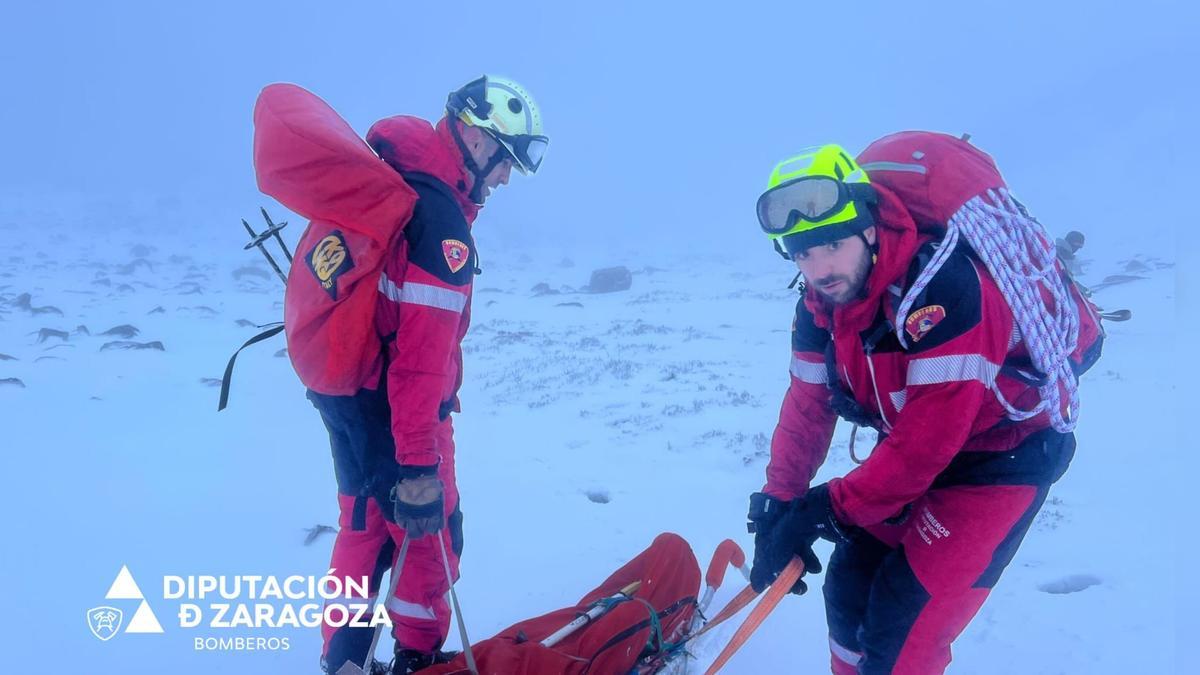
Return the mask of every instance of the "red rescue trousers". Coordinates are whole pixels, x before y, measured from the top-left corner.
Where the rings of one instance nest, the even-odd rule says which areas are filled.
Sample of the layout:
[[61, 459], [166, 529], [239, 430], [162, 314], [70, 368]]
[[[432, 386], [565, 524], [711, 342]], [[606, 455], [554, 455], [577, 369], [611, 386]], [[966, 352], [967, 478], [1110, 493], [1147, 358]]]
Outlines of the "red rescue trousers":
[[[330, 397], [312, 393], [308, 396], [321, 413], [329, 431], [338, 483], [339, 527], [330, 562], [331, 576], [359, 581], [369, 579], [368, 596], [327, 600], [327, 605], [357, 605], [374, 602], [379, 594], [383, 575], [392, 567], [405, 533], [393, 521], [389, 492], [395, 481], [394, 446], [386, 419], [386, 400], [374, 391], [364, 390], [354, 397]], [[442, 552], [446, 552], [452, 578], [457, 580], [462, 543], [462, 518], [455, 478], [453, 431], [451, 420], [447, 417], [437, 429], [437, 448], [441, 458], [438, 474], [444, 485], [444, 501], [447, 526], [438, 533], [410, 542], [394, 596], [385, 600], [398, 648], [430, 652], [443, 644], [449, 629], [450, 609], [445, 596], [449, 589]], [[371, 628], [326, 625], [322, 626], [323, 645], [322, 658], [330, 672], [335, 672], [347, 659], [362, 665], [372, 636]]]

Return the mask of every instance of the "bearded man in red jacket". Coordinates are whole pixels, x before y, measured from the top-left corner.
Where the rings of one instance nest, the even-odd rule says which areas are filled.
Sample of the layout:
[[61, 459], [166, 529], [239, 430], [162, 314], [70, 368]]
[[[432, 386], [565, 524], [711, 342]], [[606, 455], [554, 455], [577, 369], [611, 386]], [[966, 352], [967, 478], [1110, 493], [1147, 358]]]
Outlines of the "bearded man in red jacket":
[[[418, 197], [413, 213], [385, 263], [379, 283], [374, 323], [385, 346], [363, 388], [351, 397], [308, 393], [329, 431], [339, 492], [340, 526], [330, 565], [338, 578], [370, 578], [373, 600], [384, 572], [392, 566], [399, 545], [407, 539], [407, 551], [394, 596], [384, 599], [397, 643], [390, 673], [409, 673], [448, 658], [439, 650], [447, 635], [451, 613], [445, 598], [462, 554], [462, 516], [456, 484], [452, 413], [460, 411], [457, 395], [462, 379], [462, 340], [468, 329], [473, 276], [478, 272], [478, 254], [470, 231], [473, 220], [493, 189], [508, 183], [512, 168], [526, 174], [537, 172], [547, 145], [538, 107], [522, 86], [503, 78], [483, 76], [449, 95], [446, 115], [435, 125], [416, 117], [398, 116], [378, 121], [365, 138], [378, 155], [401, 175]], [[323, 625], [322, 668], [333, 674], [348, 661], [363, 665], [373, 636], [371, 628]], [[372, 661], [368, 672], [387, 673], [386, 667]], [[348, 598], [346, 604], [362, 604], [363, 599]]]
[[[939, 243], [919, 230], [903, 204], [872, 186], [868, 174], [838, 146], [822, 146], [779, 164], [758, 206], [759, 221], [785, 256], [794, 261], [807, 283], [793, 324], [790, 381], [773, 438], [765, 488], [752, 496], [749, 518], [756, 537], [752, 584], [762, 591], [797, 554], [808, 572], [822, 571], [811, 545], [820, 537], [835, 543], [824, 585], [832, 668], [836, 675], [891, 673], [922, 675], [942, 672], [951, 660], [951, 643], [969, 623], [1013, 557], [1053, 483], [1064, 473], [1075, 451], [1074, 435], [1056, 431], [1045, 412], [1021, 421], [1010, 420], [1001, 398], [1020, 410], [1031, 410], [1040, 393], [1017, 365], [1030, 362], [1007, 301], [983, 264], [965, 246], [956, 247], [902, 316], [897, 309]], [[879, 431], [879, 441], [868, 458], [845, 476], [809, 487], [827, 453], [838, 416]], [[807, 589], [802, 580], [791, 590], [801, 594]]]

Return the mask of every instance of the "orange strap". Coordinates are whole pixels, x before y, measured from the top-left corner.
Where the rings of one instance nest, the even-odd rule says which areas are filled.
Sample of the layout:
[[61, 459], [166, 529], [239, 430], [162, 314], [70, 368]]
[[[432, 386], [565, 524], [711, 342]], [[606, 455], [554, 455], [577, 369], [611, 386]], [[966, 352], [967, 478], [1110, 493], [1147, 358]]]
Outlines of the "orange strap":
[[734, 616], [753, 601], [758, 595], [748, 583], [740, 592], [702, 627], [688, 638], [689, 642]]
[[[704, 675], [715, 675], [760, 626], [766, 618], [789, 592], [805, 570], [799, 557], [794, 557], [768, 589], [761, 601], [757, 604]], [[732, 602], [704, 628], [706, 629], [717, 623], [717, 618], [726, 613], [734, 603]], [[753, 591], [748, 586], [735, 601], [749, 590], [751, 600], [754, 596]], [[749, 603], [748, 599], [742, 606]], [[736, 613], [736, 609], [731, 613]]]

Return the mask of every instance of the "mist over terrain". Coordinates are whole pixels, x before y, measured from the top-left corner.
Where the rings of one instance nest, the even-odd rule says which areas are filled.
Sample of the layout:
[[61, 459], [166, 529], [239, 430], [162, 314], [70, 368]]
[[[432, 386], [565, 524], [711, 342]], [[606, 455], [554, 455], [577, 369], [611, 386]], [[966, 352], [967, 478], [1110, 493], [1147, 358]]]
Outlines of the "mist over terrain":
[[[1012, 189], [1054, 236], [1084, 231], [1082, 280], [1105, 310], [1130, 309], [1134, 319], [1110, 325], [1103, 361], [1083, 379], [1078, 455], [991, 598], [955, 647], [954, 673], [1170, 673], [1194, 623], [1195, 587], [1183, 569], [1190, 531], [1181, 502], [1196, 468], [1182, 346], [1195, 321], [1194, 229], [1197, 9], [1179, 2], [772, 3], [569, 3], [536, 1], [494, 6], [401, 2], [9, 3], [0, 22], [0, 326], [1, 512], [9, 519], [0, 560], [11, 607], [0, 620], [17, 666], [61, 661], [86, 673], [317, 672], [318, 631], [282, 630], [291, 650], [240, 654], [196, 651], [155, 581], [168, 574], [324, 574], [332, 535], [302, 544], [307, 529], [337, 521], [328, 437], [288, 361], [282, 336], [241, 354], [228, 411], [214, 412], [226, 358], [263, 324], [282, 319], [283, 286], [247, 241], [241, 218], [260, 228], [259, 206], [289, 225], [282, 236], [293, 247], [306, 223], [256, 189], [251, 153], [254, 97], [269, 82], [292, 81], [322, 96], [361, 135], [376, 119], [402, 113], [437, 119], [449, 91], [486, 72], [526, 85], [541, 106], [551, 143], [541, 171], [496, 190], [473, 227], [484, 273], [476, 279], [457, 437], [467, 543], [459, 589], [475, 641], [515, 622], [571, 603], [665, 530], [683, 534], [703, 562], [726, 536], [752, 550], [745, 528], [746, 494], [759, 489], [787, 376], [795, 267], [778, 257], [757, 225], [753, 206], [774, 163], [809, 145], [838, 142], [854, 153], [885, 133], [912, 128], [964, 134], [996, 159]], [[819, 672], [829, 666], [820, 593], [786, 600], [725, 672]], [[124, 565], [137, 579], [167, 633], [94, 640], [84, 620]], [[594, 268], [627, 266], [632, 288], [602, 295], [585, 289]], [[850, 471], [848, 424], [839, 424], [821, 481]], [[697, 648], [698, 664], [710, 662], [729, 633]]]

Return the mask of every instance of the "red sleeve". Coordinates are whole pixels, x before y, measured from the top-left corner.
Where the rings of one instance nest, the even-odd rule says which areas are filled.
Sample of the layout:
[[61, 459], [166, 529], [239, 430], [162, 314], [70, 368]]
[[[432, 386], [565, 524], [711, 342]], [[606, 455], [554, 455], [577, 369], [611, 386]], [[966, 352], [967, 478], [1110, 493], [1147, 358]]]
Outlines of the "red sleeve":
[[396, 280], [384, 275], [380, 283], [380, 313], [395, 316], [395, 337], [388, 347], [389, 360], [386, 379], [397, 462], [408, 465], [433, 465], [440, 461], [436, 439], [440, 406], [453, 389], [457, 370], [452, 361], [457, 358], [462, 323], [469, 299], [473, 265], [469, 264], [473, 244], [468, 232], [451, 231], [442, 223], [421, 221], [422, 209], [418, 207], [417, 213], [405, 230], [407, 264], [388, 267], [394, 271], [402, 269], [403, 279]]
[[782, 500], [790, 500], [803, 494], [827, 454], [837, 418], [829, 406], [824, 349], [829, 340], [829, 334], [813, 325], [811, 315], [800, 301], [792, 334], [793, 351], [790, 373], [790, 385], [785, 396], [771, 444], [771, 458], [766, 470], [767, 478], [763, 492]]
[[972, 264], [964, 259], [958, 263], [959, 269], [940, 272], [908, 317], [929, 316], [921, 311], [934, 306], [944, 311], [943, 319], [917, 341], [911, 341], [905, 357], [906, 371], [904, 402], [889, 436], [873, 450], [871, 457], [844, 477], [830, 482], [831, 499], [840, 519], [860, 527], [877, 524], [900, 513], [904, 507], [925, 493], [967, 441], [986, 401], [992, 396], [991, 390], [1007, 352], [1013, 325], [1011, 313], [991, 280], [982, 284]]

